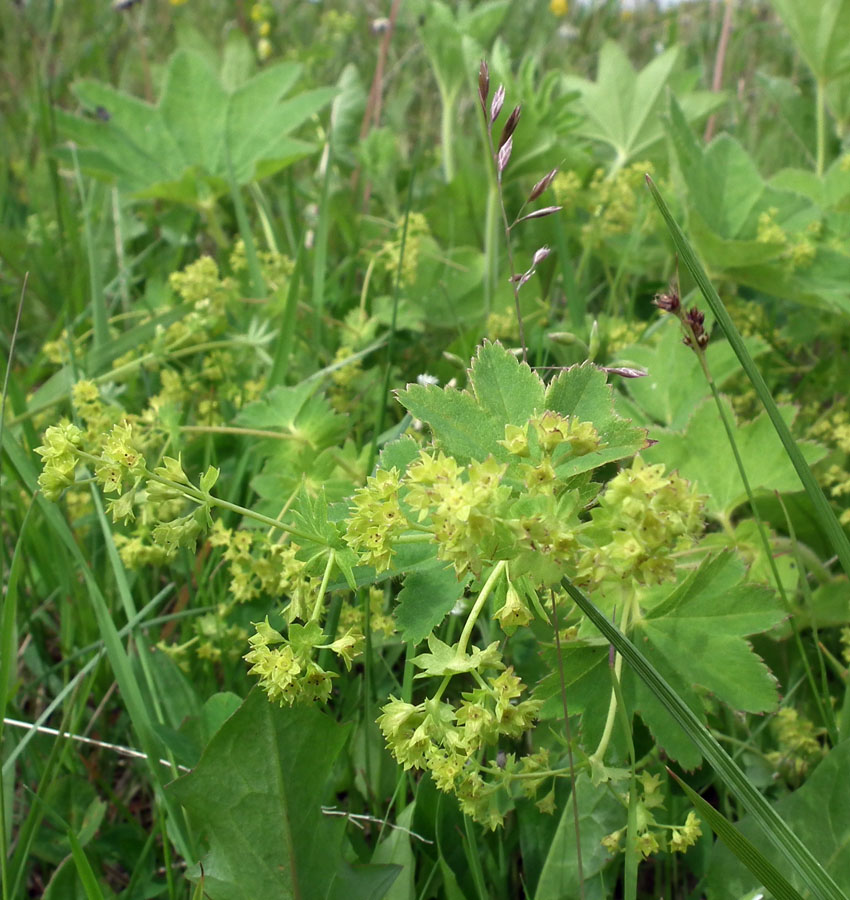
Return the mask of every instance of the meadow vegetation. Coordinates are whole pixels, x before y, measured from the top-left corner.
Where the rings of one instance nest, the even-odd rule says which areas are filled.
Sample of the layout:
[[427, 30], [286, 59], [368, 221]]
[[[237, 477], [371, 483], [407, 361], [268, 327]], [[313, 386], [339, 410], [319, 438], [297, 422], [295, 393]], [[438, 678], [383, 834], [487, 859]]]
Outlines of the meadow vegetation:
[[850, 897], [850, 699], [850, 410], [847, 399], [850, 308], [850, 0], [685, 3], [673, 8], [536, 0], [251, 3], [202, 0], [59, 4], [35, 0], [1, 6], [0, 312], [5, 361], [0, 438], [2, 612], [0, 616], [0, 897], [16, 898], [475, 898], [479, 900]]

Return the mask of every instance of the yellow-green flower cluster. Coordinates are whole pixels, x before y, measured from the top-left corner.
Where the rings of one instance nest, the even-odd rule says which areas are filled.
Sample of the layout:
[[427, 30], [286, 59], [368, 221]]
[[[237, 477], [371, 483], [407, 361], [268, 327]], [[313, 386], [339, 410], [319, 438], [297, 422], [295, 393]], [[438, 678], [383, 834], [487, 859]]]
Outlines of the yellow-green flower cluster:
[[360, 553], [363, 564], [372, 565], [379, 572], [387, 570], [390, 566], [394, 550], [393, 541], [405, 530], [407, 523], [399, 505], [399, 490], [400, 482], [398, 470], [394, 468], [389, 470], [378, 469], [375, 476], [370, 476], [365, 487], [358, 490], [353, 497], [354, 509], [348, 520], [345, 538], [350, 547]]
[[760, 243], [770, 243], [785, 244], [788, 240], [787, 235], [780, 225], [776, 221], [779, 211], [776, 207], [772, 207], [759, 215], [757, 229], [756, 240]]
[[638, 342], [644, 329], [643, 323], [610, 318], [606, 323], [604, 339], [607, 353], [612, 355]]
[[128, 569], [137, 570], [149, 567], [163, 566], [173, 561], [176, 555], [176, 550], [150, 543], [150, 534], [149, 530], [131, 535], [115, 534], [114, 539], [122, 562]]
[[43, 444], [35, 449], [43, 461], [43, 470], [38, 479], [38, 485], [47, 500], [53, 501], [58, 500], [63, 490], [74, 483], [76, 466], [79, 458], [77, 452], [83, 443], [83, 433], [77, 425], [68, 422], [48, 427], [44, 435]]
[[221, 279], [217, 262], [211, 256], [203, 256], [186, 267], [183, 271], [172, 273], [169, 278], [169, 284], [185, 303], [191, 304], [199, 314], [203, 313], [206, 317], [220, 318], [226, 315], [227, 308], [234, 300], [236, 293], [236, 286], [232, 279]]
[[485, 328], [486, 333], [489, 338], [494, 341], [499, 339], [514, 342], [519, 341], [519, 327], [517, 317], [513, 310], [501, 312], [493, 312], [488, 316]]
[[106, 406], [101, 398], [100, 390], [92, 380], [81, 380], [72, 387], [72, 402], [79, 417], [86, 426], [84, 441], [87, 450], [92, 453], [98, 453], [106, 436], [121, 414], [120, 408]]
[[[684, 826], [664, 825], [658, 823], [652, 810], [663, 807], [663, 796], [660, 789], [661, 785], [660, 777], [645, 771], [637, 778], [641, 785], [640, 799], [638, 799], [635, 819], [636, 823], [635, 841], [637, 850], [644, 859], [654, 854], [667, 850], [672, 853], [685, 851], [696, 843], [702, 833], [700, 820], [693, 811], [688, 812]], [[601, 843], [611, 852], [619, 852], [625, 849], [622, 843], [627, 834], [627, 828], [622, 828], [603, 837]], [[629, 806], [629, 797], [621, 797], [624, 806]], [[665, 832], [669, 832], [669, 838], [665, 838]]]
[[225, 660], [232, 662], [238, 659], [245, 644], [249, 639], [249, 632], [242, 626], [228, 622], [229, 605], [221, 603], [214, 611], [197, 617], [195, 624], [196, 640], [196, 654], [198, 658], [218, 662]]
[[[407, 223], [407, 231], [404, 243], [404, 257], [401, 263], [401, 280], [404, 285], [410, 285], [415, 281], [420, 259], [425, 243], [431, 239], [430, 227], [423, 213], [410, 212]], [[404, 217], [396, 223], [396, 232], [393, 240], [385, 242], [379, 252], [383, 267], [390, 277], [394, 278], [398, 269], [402, 246], [402, 237], [404, 230]]]
[[812, 721], [800, 715], [795, 708], [786, 706], [780, 709], [771, 724], [772, 730], [777, 740], [778, 749], [767, 754], [768, 759], [785, 779], [792, 784], [799, 784], [803, 780], [809, 769], [823, 757], [825, 749], [819, 739], [824, 729], [817, 729]]
[[582, 181], [578, 173], [572, 170], [563, 170], [558, 172], [553, 181], [551, 186], [553, 190], [557, 204], [569, 209], [576, 203], [583, 188]]
[[300, 546], [291, 542], [273, 542], [265, 532], [228, 529], [218, 521], [212, 527], [209, 540], [212, 546], [224, 548], [223, 558], [228, 562], [230, 579], [230, 593], [236, 603], [245, 603], [261, 595], [285, 601], [285, 618], [290, 622], [296, 619], [307, 620], [317, 597], [319, 580], [306, 574], [304, 562], [296, 558]]
[[850, 665], [850, 626], [845, 626], [841, 628], [840, 636], [840, 640], [842, 651], [842, 658], [845, 664], [846, 665]]
[[147, 470], [144, 456], [135, 443], [132, 425], [126, 421], [124, 423], [114, 425], [107, 436], [100, 454], [100, 460], [95, 467], [95, 477], [105, 493], [121, 493], [125, 480], [133, 481], [144, 476]]
[[[357, 307], [347, 313], [340, 331], [341, 341], [334, 358], [335, 363], [346, 363], [333, 371], [332, 378], [335, 387], [330, 396], [335, 408], [342, 412], [349, 412], [362, 402], [362, 390], [365, 371], [361, 359], [345, 362], [374, 340], [379, 324], [376, 318], [369, 316], [363, 308]], [[375, 373], [369, 373], [368, 378]]]
[[480, 572], [482, 567], [481, 550], [496, 534], [503, 503], [510, 495], [510, 488], [500, 484], [507, 467], [491, 459], [462, 466], [452, 457], [422, 449], [417, 460], [408, 468], [404, 480], [408, 489], [404, 496], [406, 505], [412, 509], [417, 523], [428, 521], [438, 545], [438, 556], [453, 564], [459, 577], [469, 571]]
[[[257, 256], [264, 280], [271, 293], [279, 292], [286, 287], [295, 267], [294, 261], [289, 257], [277, 251], [269, 250], [257, 250]], [[247, 272], [248, 266], [244, 240], [239, 238], [236, 242], [229, 258], [231, 270], [235, 273]]]
[[271, 33], [271, 22], [274, 12], [272, 6], [266, 2], [256, 2], [251, 5], [250, 17], [255, 27], [257, 37], [256, 50], [258, 59], [263, 63], [271, 56], [273, 48], [269, 37]]
[[[507, 786], [499, 767], [489, 768], [479, 762], [483, 750], [497, 744], [500, 738], [513, 741], [521, 737], [535, 722], [540, 706], [538, 701], [518, 699], [526, 688], [509, 667], [496, 676], [478, 679], [480, 687], [462, 695], [462, 701], [456, 706], [435, 696], [416, 705], [391, 697], [377, 720], [391, 753], [405, 769], [427, 769], [439, 790], [456, 794], [465, 813], [490, 828], [496, 828], [503, 822], [497, 803], [497, 794]], [[531, 759], [530, 770], [539, 769], [539, 760]], [[541, 772], [539, 784], [547, 777]]]
[[[385, 593], [381, 588], [372, 586], [368, 592], [369, 616], [369, 629], [371, 634], [390, 638], [396, 633], [396, 625], [392, 615], [385, 611]], [[343, 601], [340, 612], [339, 627], [343, 629], [349, 628], [365, 633], [366, 624], [363, 606]]]
[[613, 237], [631, 233], [638, 222], [639, 205], [644, 202], [644, 175], [653, 171], [653, 166], [647, 162], [638, 162], [619, 170], [611, 176], [607, 175], [604, 169], [597, 169], [594, 173], [584, 195], [583, 204], [591, 216], [582, 228], [582, 239], [589, 246], [596, 246]]
[[313, 620], [304, 625], [290, 623], [287, 638], [271, 627], [267, 619], [255, 624], [256, 633], [248, 640], [252, 650], [243, 658], [252, 665], [249, 674], [258, 676], [260, 687], [268, 694], [270, 701], [290, 706], [296, 703], [325, 702], [329, 699], [335, 674], [324, 670], [313, 658], [316, 650], [327, 649], [338, 655], [349, 670], [353, 659], [361, 653], [364, 640], [362, 634], [351, 629], [331, 643], [325, 643], [321, 626]]
[[[396, 470], [379, 470], [354, 497], [354, 509], [348, 520], [346, 542], [361, 555], [361, 561], [382, 571], [390, 568], [395, 542], [406, 530], [430, 535], [437, 545], [437, 557], [451, 563], [460, 578], [468, 573], [478, 576], [489, 564], [512, 558], [517, 577], [535, 569], [534, 583], [549, 584], [560, 579], [577, 551], [578, 499], [557, 475], [556, 467], [568, 459], [584, 455], [600, 448], [600, 438], [592, 424], [544, 410], [523, 426], [507, 425], [501, 443], [516, 460], [498, 463], [494, 458], [462, 464], [438, 450], [423, 449], [401, 477]], [[510, 602], [503, 615], [507, 624], [524, 618], [519, 602]]]
[[593, 527], [584, 532], [591, 544], [584, 551], [580, 570], [582, 575], [598, 581], [608, 573], [620, 578], [630, 577], [643, 584], [656, 584], [674, 577], [675, 565], [670, 553], [682, 540], [698, 535], [704, 527], [702, 499], [690, 483], [675, 474], [666, 474], [662, 464], [648, 465], [639, 457], [635, 457], [631, 468], [623, 470], [608, 483], [593, 514]]

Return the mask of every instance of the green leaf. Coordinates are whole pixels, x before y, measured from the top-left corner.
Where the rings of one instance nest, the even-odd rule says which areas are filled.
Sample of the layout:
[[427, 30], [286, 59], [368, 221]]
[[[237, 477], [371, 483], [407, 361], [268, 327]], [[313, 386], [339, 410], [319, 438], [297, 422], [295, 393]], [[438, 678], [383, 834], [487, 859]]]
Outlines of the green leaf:
[[83, 167], [98, 177], [116, 181], [121, 188], [141, 196], [162, 196], [180, 202], [198, 204], [206, 193], [220, 194], [227, 190], [230, 168], [238, 186], [267, 176], [314, 150], [312, 146], [288, 136], [302, 123], [329, 103], [336, 91], [330, 87], [314, 90], [283, 100], [300, 74], [300, 67], [292, 62], [273, 65], [246, 81], [241, 80], [245, 68], [232, 53], [227, 57], [232, 64], [219, 75], [204, 55], [195, 50], [179, 49], [170, 58], [159, 103], [153, 106], [95, 81], [81, 81], [73, 88], [80, 102], [91, 111], [102, 107], [109, 115], [108, 121], [81, 118], [57, 110], [57, 122], [63, 135], [79, 144], [78, 157]]
[[[623, 814], [622, 806], [606, 785], [593, 786], [589, 777], [583, 773], [576, 778], [576, 795], [571, 795], [561, 814], [559, 824], [548, 850], [535, 894], [535, 900], [550, 900], [583, 896], [590, 900], [603, 900], [610, 895], [600, 874], [610, 860], [610, 853], [601, 843], [602, 838], [622, 826]], [[578, 855], [574, 803], [578, 809], [581, 855], [584, 886], [579, 879]]]
[[326, 397], [318, 392], [318, 384], [313, 382], [304, 382], [294, 386], [279, 386], [272, 389], [260, 400], [245, 406], [234, 419], [234, 423], [242, 427], [265, 430], [278, 430], [288, 435], [294, 440], [310, 446], [314, 451], [337, 444], [348, 431], [347, 417], [335, 411]]
[[[850, 841], [850, 787], [846, 776], [850, 763], [850, 742], [845, 741], [831, 750], [802, 786], [775, 804], [776, 813], [785, 821], [793, 824], [794, 832], [820, 859], [845, 895], [850, 897], [850, 857], [847, 852]], [[755, 879], [727, 849], [717, 846], [708, 870], [709, 896], [718, 900], [730, 896], [739, 896], [756, 886]], [[785, 869], [785, 858], [757, 828], [750, 816], [736, 824], [740, 831], [780, 870]]]
[[686, 703], [631, 641], [610, 622], [605, 614], [579, 589], [567, 579], [562, 579], [562, 585], [590, 621], [623, 657], [625, 661], [679, 725], [709, 762], [727, 788], [757, 820], [762, 831], [783, 856], [783, 863], [793, 867], [818, 900], [848, 900], [821, 864], [765, 799]]
[[205, 473], [201, 478], [200, 483], [200, 489], [203, 491], [208, 493], [216, 483], [220, 474], [220, 469], [214, 467], [210, 465]]
[[405, 472], [408, 466], [419, 457], [421, 446], [411, 435], [405, 435], [400, 438], [386, 445], [380, 454], [378, 464], [379, 468], [387, 470], [394, 468], [401, 474]]
[[345, 860], [343, 849], [345, 821], [322, 814], [321, 805], [327, 797], [325, 785], [349, 732], [312, 707], [281, 709], [271, 705], [261, 691], [255, 689], [211, 741], [194, 771], [173, 783], [168, 789], [207, 836], [209, 849], [202, 860], [205, 894], [213, 900], [253, 900], [257, 898], [337, 897], [344, 885], [346, 897], [375, 898], [383, 896], [398, 871], [381, 866], [352, 869]]
[[422, 8], [424, 22], [421, 31], [422, 42], [433, 66], [442, 91], [447, 95], [456, 95], [470, 80], [470, 72], [475, 71], [467, 65], [470, 61], [474, 64], [482, 57], [484, 48], [491, 42], [509, 7], [507, 0], [490, 0], [477, 4], [471, 10], [468, 3], [450, 5], [438, 0], [432, 0]]
[[732, 320], [689, 243], [651, 179], [647, 178], [648, 187], [668, 227], [682, 263], [691, 274], [734, 350], [769, 417], [815, 509], [817, 519], [824, 532], [828, 537], [845, 573], [850, 575], [850, 542], [820, 486], [814, 477], [797, 443], [794, 439], [761, 374], [756, 366]]
[[[492, 411], [493, 407], [510, 409], [516, 413], [521, 400], [513, 394], [509, 380], [516, 370], [511, 368], [517, 362], [500, 344], [486, 344], [482, 349], [489, 348], [484, 357], [482, 377], [483, 400], [492, 408], [486, 410], [481, 398], [468, 392], [434, 386], [410, 385], [397, 395], [400, 402], [415, 416], [428, 424], [436, 440], [446, 452], [465, 462], [472, 460], [482, 461], [491, 455], [500, 461], [507, 461], [510, 455], [499, 443], [505, 436], [505, 422]], [[476, 369], [481, 358], [480, 354], [472, 360], [469, 377], [473, 390], [478, 376]], [[511, 357], [498, 363], [494, 356]]]
[[423, 671], [415, 677], [442, 676], [449, 674], [457, 674], [485, 668], [504, 668], [498, 648], [500, 643], [496, 640], [484, 649], [474, 646], [470, 653], [460, 653], [456, 647], [444, 643], [431, 633], [428, 637], [428, 645], [431, 652], [420, 654], [411, 661]]
[[560, 373], [547, 387], [545, 398], [545, 408], [557, 412], [562, 415], [575, 417], [582, 421], [592, 422], [598, 430], [602, 430], [616, 418], [612, 403], [613, 390], [607, 383], [605, 373], [588, 361], [578, 366], [574, 366]]
[[441, 389], [436, 386], [411, 385], [397, 395], [400, 403], [414, 416], [428, 424], [436, 441], [448, 453], [463, 463], [473, 460], [484, 460], [491, 455], [503, 462], [508, 460], [507, 451], [497, 442], [504, 439], [504, 426], [483, 411], [471, 394], [450, 388]]
[[411, 844], [411, 837], [405, 829], [411, 829], [415, 806], [414, 802], [399, 813], [395, 822], [398, 827], [390, 829], [386, 838], [378, 844], [372, 856], [371, 863], [398, 866], [402, 870], [385, 895], [386, 900], [415, 900], [417, 895], [415, 889], [415, 858]]
[[776, 900], [802, 900], [801, 896], [784, 877], [746, 837], [721, 813], [699, 795], [685, 782], [671, 772], [673, 777], [694, 805], [702, 820], [706, 822], [735, 856], [748, 868], [769, 891]]
[[[641, 599], [642, 614], [635, 623], [632, 638], [647, 660], [676, 691], [698, 721], [705, 723], [704, 696], [708, 693], [737, 710], [760, 712], [777, 707], [778, 698], [775, 680], [744, 638], [770, 629], [783, 620], [786, 612], [773, 591], [744, 581], [745, 568], [732, 553], [724, 553], [714, 559], [710, 557], [678, 587], [660, 586], [645, 593]], [[562, 647], [564, 675], [570, 714], [583, 713], [581, 725], [585, 746], [590, 746], [600, 730], [598, 711], [610, 696], [610, 679], [607, 646], [599, 647], [593, 637], [582, 642], [571, 642]], [[700, 765], [702, 759], [696, 747], [650, 690], [628, 669], [623, 676], [623, 692], [630, 707], [637, 711], [664, 752], [690, 770]], [[545, 700], [541, 716], [558, 715], [560, 700], [559, 674], [555, 672], [544, 679], [535, 691], [535, 698]]]
[[[578, 91], [584, 119], [576, 131], [582, 136], [608, 144], [615, 152], [615, 169], [649, 150], [665, 136], [660, 113], [680, 50], [675, 46], [658, 55], [640, 72], [636, 73], [620, 45], [613, 41], [605, 41], [599, 55], [597, 81], [593, 82], [576, 76], [566, 77], [566, 88]], [[689, 120], [707, 115], [723, 102], [723, 96], [706, 92], [694, 92], [680, 96], [680, 101]]]
[[607, 382], [604, 372], [590, 363], [584, 363], [560, 373], [547, 387], [544, 408], [594, 424], [603, 445], [601, 449], [556, 466], [557, 473], [562, 478], [585, 472], [605, 463], [629, 457], [646, 446], [646, 431], [615, 415], [613, 401], [613, 389]]
[[524, 425], [534, 413], [548, 409], [595, 425], [603, 444], [600, 450], [566, 462], [558, 467], [558, 476], [567, 477], [595, 468], [604, 463], [631, 456], [645, 445], [646, 433], [621, 419], [614, 413], [612, 388], [606, 383], [605, 372], [589, 363], [574, 367], [559, 374], [545, 390], [540, 378], [498, 343], [485, 342], [472, 361], [468, 378], [472, 392], [429, 386], [411, 385], [397, 396], [400, 401], [415, 416], [426, 422], [443, 449], [461, 461], [484, 460], [490, 455], [499, 461], [508, 461], [511, 457], [499, 442], [505, 438], [505, 424]]
[[[711, 393], [698, 361], [692, 350], [683, 344], [681, 326], [673, 316], [660, 325], [660, 338], [654, 345], [638, 344], [621, 351], [616, 364], [634, 366], [648, 372], [645, 377], [626, 380], [624, 385], [627, 392], [645, 414], [644, 424], [659, 423], [674, 430], [684, 429], [695, 407]], [[721, 385], [741, 370], [731, 346], [723, 340], [712, 340], [706, 350], [708, 367], [716, 384]], [[767, 345], [760, 338], [747, 338], [747, 346], [755, 358], [768, 350]], [[651, 437], [657, 438], [658, 434], [651, 430]]]
[[[675, 98], [671, 96], [669, 104], [670, 126], [669, 132], [681, 176], [687, 186], [690, 214], [698, 216], [703, 229], [721, 239], [755, 242], [759, 215], [772, 209], [776, 210], [773, 218], [783, 227], [803, 227], [816, 216], [805, 199], [798, 194], [773, 188], [766, 184], [749, 154], [735, 139], [727, 135], [720, 135], [705, 149], [691, 130], [684, 114]], [[770, 254], [777, 255], [782, 245], [761, 244], [762, 250], [754, 261], [759, 262]], [[710, 262], [719, 268], [742, 263], [711, 258]]]
[[[707, 398], [695, 411], [683, 432], [663, 434], [656, 445], [646, 451], [643, 457], [649, 462], [663, 462], [670, 469], [677, 469], [682, 476], [693, 482], [701, 493], [706, 494], [706, 509], [713, 516], [726, 519], [747, 497], [728, 438], [719, 417], [715, 403]], [[734, 437], [753, 492], [764, 491], [792, 492], [802, 490], [800, 480], [767, 416], [763, 412], [753, 421], [738, 425], [729, 401], [724, 399], [730, 421], [734, 424]], [[811, 464], [824, 457], [825, 451], [814, 443], [800, 442], [799, 446], [806, 461]], [[794, 407], [784, 406], [779, 408], [784, 421], [790, 426], [797, 412]]]
[[773, 0], [773, 4], [788, 29], [797, 48], [816, 77], [821, 81], [828, 82], [850, 71], [850, 42], [847, 37], [850, 32], [850, 0], [822, 0], [815, 4], [800, 0]]
[[[753, 652], [745, 637], [768, 630], [784, 618], [785, 612], [775, 592], [743, 581], [746, 571], [738, 558], [730, 552], [704, 561], [699, 569], [636, 622], [634, 636], [647, 658], [673, 684], [686, 686], [688, 691], [695, 686], [712, 694], [735, 709], [758, 713], [775, 708], [778, 702], [776, 681], [760, 658]], [[660, 744], [670, 753], [670, 748], [663, 735], [648, 721]]]
[[533, 690], [533, 698], [544, 702], [539, 715], [541, 720], [563, 719], [564, 714], [561, 687], [561, 666], [562, 668], [568, 715], [581, 715], [582, 746], [592, 747], [600, 740], [605, 724], [605, 717], [598, 714], [600, 709], [607, 709], [611, 696], [610, 658], [608, 643], [595, 638], [590, 641], [571, 641], [562, 645], [560, 666], [555, 650], [544, 650], [542, 654], [548, 673]]
[[409, 573], [406, 577], [403, 587], [398, 596], [398, 605], [395, 611], [395, 619], [401, 629], [401, 640], [415, 644], [424, 639], [448, 614], [463, 594], [467, 580], [459, 581], [453, 567], [440, 565], [423, 571]]
[[[788, 252], [795, 241], [808, 240], [806, 229], [809, 225], [823, 220], [822, 208], [812, 200], [812, 193], [819, 193], [828, 207], [837, 204], [848, 189], [846, 176], [836, 164], [828, 172], [821, 191], [815, 191], [809, 178], [804, 185], [799, 177], [786, 176], [765, 182], [749, 155], [733, 138], [722, 134], [705, 149], [691, 131], [675, 99], [671, 97], [669, 134], [683, 190], [687, 195], [687, 211], [689, 227], [701, 255], [711, 269], [724, 273], [733, 281], [772, 295], [815, 306], [850, 311], [846, 288], [847, 254], [843, 249], [820, 242], [815, 244], [815, 257], [805, 265], [795, 266]], [[759, 218], [766, 213], [786, 235], [787, 240], [768, 242], [758, 239]], [[843, 221], [837, 221], [835, 227], [843, 230]]]
[[524, 425], [534, 413], [542, 408], [544, 399], [544, 387], [542, 381], [527, 364], [519, 362], [514, 355], [508, 352], [499, 344], [485, 341], [478, 349], [470, 370], [470, 383], [480, 407], [493, 418], [506, 424]]

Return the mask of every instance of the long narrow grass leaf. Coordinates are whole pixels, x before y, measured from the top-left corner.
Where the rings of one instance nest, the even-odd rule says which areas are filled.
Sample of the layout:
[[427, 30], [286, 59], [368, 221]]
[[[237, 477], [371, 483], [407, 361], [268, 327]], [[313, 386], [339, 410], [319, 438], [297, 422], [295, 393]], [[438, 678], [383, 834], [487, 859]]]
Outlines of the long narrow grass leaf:
[[[55, 505], [38, 495], [36, 501], [51, 531], [68, 550], [85, 582], [100, 633], [104, 641], [106, 651], [142, 751], [146, 754], [148, 768], [160, 790], [160, 796], [176, 826], [174, 837], [181, 853], [188, 858], [192, 856], [189, 834], [178, 811], [169, 797], [162, 792], [164, 781], [156, 761], [162, 755], [149, 712], [137, 682], [127, 653], [121, 641], [104, 597], [69, 527]], [[37, 476], [33, 464], [7, 430], [3, 435], [3, 449], [16, 470], [21, 481], [34, 496], [37, 492]]]
[[[268, 377], [269, 388], [285, 383], [291, 356], [295, 344], [296, 318], [299, 292], [305, 263], [306, 249], [302, 238], [299, 244], [293, 271], [285, 287], [285, 300], [280, 321], [280, 326], [273, 356], [273, 362]], [[278, 292], [283, 292], [284, 288], [280, 287]]]
[[776, 900], [802, 900], [802, 896], [751, 841], [730, 821], [674, 773], [667, 769], [691, 801], [700, 816], [741, 863], [759, 880], [760, 884], [767, 888]]
[[69, 829], [67, 835], [71, 848], [72, 857], [80, 880], [88, 900], [104, 900], [104, 896], [101, 890], [94, 872], [83, 848], [73, 831]]
[[769, 417], [814, 507], [818, 522], [831, 543], [845, 573], [850, 577], [850, 542], [798, 447], [753, 359], [748, 352], [742, 338], [697, 257], [691, 245], [680, 228], [651, 178], [646, 176], [648, 187], [667, 225], [682, 262], [691, 274], [744, 369]]
[[723, 781], [729, 791], [735, 795], [818, 900], [848, 900], [842, 891], [811, 852], [790, 829], [775, 810], [755, 787], [690, 708], [631, 641], [614, 626], [585, 594], [564, 577], [562, 586], [588, 618], [621, 655], [659, 700], [668, 712], [678, 723]]

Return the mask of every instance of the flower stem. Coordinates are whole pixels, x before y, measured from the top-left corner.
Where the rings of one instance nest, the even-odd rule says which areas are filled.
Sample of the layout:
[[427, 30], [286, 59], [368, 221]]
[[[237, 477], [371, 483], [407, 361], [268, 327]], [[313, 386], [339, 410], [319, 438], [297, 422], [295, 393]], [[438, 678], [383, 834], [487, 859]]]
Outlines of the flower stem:
[[[618, 708], [617, 692], [612, 689], [608, 712], [603, 732], [598, 746], [590, 758], [591, 764], [602, 764], [609, 743], [612, 735]], [[635, 598], [633, 593], [632, 599], [625, 604], [622, 618], [619, 627], [622, 632], [626, 634], [632, 615], [632, 610]], [[622, 657], [616, 652], [614, 660], [614, 676], [619, 684], [622, 668]]]
[[826, 126], [826, 114], [825, 103], [826, 81], [819, 77], [816, 83], [816, 173], [818, 177], [822, 177], [824, 172], [825, 164]]
[[335, 551], [329, 550], [328, 559], [323, 576], [314, 608], [310, 620], [311, 621], [319, 622], [324, 605], [324, 601], [328, 583], [332, 572], [335, 561]]
[[502, 573], [507, 568], [507, 561], [503, 560], [496, 565], [483, 586], [471, 610], [460, 637], [458, 644], [458, 654], [465, 653], [468, 644], [475, 624], [485, 603]]

